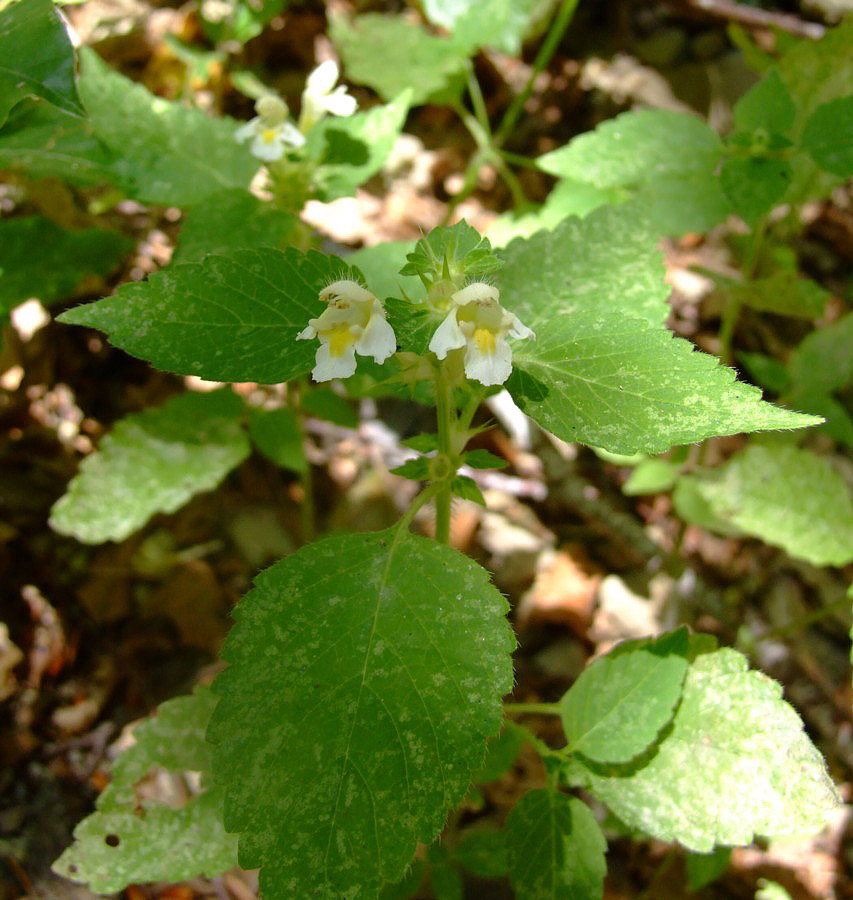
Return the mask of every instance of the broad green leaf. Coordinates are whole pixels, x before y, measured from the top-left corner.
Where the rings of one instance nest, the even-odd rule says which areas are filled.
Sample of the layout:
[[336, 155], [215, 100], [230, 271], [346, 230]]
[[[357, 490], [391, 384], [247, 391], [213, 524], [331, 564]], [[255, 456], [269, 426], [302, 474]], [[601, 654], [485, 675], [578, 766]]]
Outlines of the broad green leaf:
[[626, 763], [648, 748], [671, 719], [680, 697], [687, 666], [688, 637], [685, 627], [657, 639], [625, 642], [594, 662], [583, 672], [559, 702], [560, 715], [570, 751], [601, 763]]
[[499, 247], [506, 246], [514, 237], [528, 237], [540, 230], [554, 228], [569, 216], [584, 217], [594, 210], [607, 203], [615, 204], [625, 199], [624, 192], [617, 189], [599, 188], [589, 183], [570, 179], [561, 179], [556, 185], [538, 210], [520, 215], [509, 213], [500, 216], [489, 227], [486, 235], [494, 246]]
[[450, 487], [453, 495], [476, 503], [484, 507], [486, 506], [486, 502], [478, 485], [472, 478], [466, 476], [458, 475], [452, 479]]
[[298, 473], [304, 473], [308, 466], [304, 451], [302, 435], [294, 412], [288, 408], [270, 409], [251, 409], [249, 420], [249, 433], [253, 442], [264, 455], [273, 462], [282, 467]]
[[743, 158], [733, 157], [725, 161], [722, 167], [720, 176], [722, 188], [733, 208], [750, 227], [754, 228], [762, 218], [768, 214], [784, 195], [791, 181], [793, 173], [791, 166], [787, 161], [760, 156]]
[[778, 271], [772, 275], [762, 278], [735, 283], [729, 286], [727, 292], [740, 302], [758, 310], [788, 316], [815, 319], [821, 317], [831, 294], [809, 278], [801, 278], [792, 272]]
[[325, 285], [339, 278], [362, 279], [340, 259], [312, 251], [306, 254], [288, 247], [283, 251], [264, 248], [235, 252], [169, 268], [150, 277], [146, 282], [122, 286], [114, 296], [64, 312], [59, 321], [97, 328], [105, 332], [113, 344], [161, 369], [218, 381], [278, 383], [306, 373], [313, 367], [316, 341], [296, 340], [296, 335], [325, 308], [317, 296]]
[[201, 773], [205, 780], [211, 768], [211, 752], [204, 733], [217, 699], [208, 687], [196, 687], [194, 694], [162, 703], [155, 716], [134, 730], [135, 743], [119, 756], [113, 768], [112, 781], [97, 799], [97, 810], [76, 826], [73, 843], [54, 864], [54, 872], [87, 885], [96, 893], [116, 893], [131, 884], [150, 881], [182, 881], [200, 875], [217, 875], [237, 865], [237, 836], [225, 833], [222, 823], [224, 792], [219, 787], [209, 787], [180, 806], [152, 799], [145, 780], [163, 770], [179, 775], [184, 772]]
[[[784, 363], [773, 357], [758, 353], [739, 352], [736, 359], [743, 367], [751, 380], [760, 386], [777, 394], [783, 394], [790, 386], [790, 377]], [[808, 409], [800, 404], [795, 403], [794, 406], [799, 409]]]
[[510, 812], [504, 829], [506, 842], [510, 879], [518, 900], [598, 900], [602, 897], [604, 877], [606, 873], [606, 841], [589, 808], [580, 800], [551, 789], [537, 789], [526, 793]]
[[202, 4], [199, 10], [203, 30], [210, 41], [219, 46], [235, 42], [241, 46], [262, 32], [265, 25], [273, 18], [281, 13], [286, 4], [286, 0], [230, 0], [225, 7]]
[[782, 687], [761, 673], [747, 671], [747, 660], [736, 651], [726, 648], [697, 656], [689, 668], [682, 695], [673, 723], [650, 754], [624, 767], [585, 765], [576, 757], [566, 768], [567, 779], [588, 789], [627, 825], [663, 841], [677, 841], [690, 850], [707, 853], [717, 845], [739, 846], [751, 843], [757, 834], [771, 838], [817, 832], [840, 802], [819, 752], [804, 733], [798, 713], [782, 699]]
[[410, 106], [413, 91], [409, 87], [392, 102], [349, 117], [327, 117], [309, 136], [309, 145], [315, 142], [319, 148], [321, 162], [313, 177], [321, 199], [330, 200], [353, 193], [355, 189], [377, 173], [386, 161], [403, 126]]
[[444, 277], [457, 281], [466, 277], [473, 278], [494, 273], [503, 266], [500, 258], [493, 252], [490, 242], [464, 220], [452, 226], [443, 226], [435, 228], [417, 242], [414, 249], [406, 257], [407, 261], [400, 274], [426, 276], [434, 281]]
[[296, 217], [266, 204], [245, 190], [237, 188], [211, 194], [190, 209], [184, 217], [172, 263], [198, 262], [208, 255], [225, 253], [235, 249], [265, 247], [281, 247], [297, 226]]
[[30, 298], [36, 297], [46, 306], [70, 297], [86, 275], [106, 275], [116, 268], [132, 246], [132, 241], [116, 231], [97, 228], [70, 230], [63, 228], [40, 216], [0, 219], [0, 318], [11, 309]]
[[433, 860], [430, 867], [430, 884], [434, 900], [463, 900], [464, 892], [464, 887], [460, 873], [448, 858]]
[[504, 832], [491, 828], [475, 828], [465, 831], [452, 853], [453, 860], [472, 873], [481, 877], [500, 877], [508, 874], [507, 851]]
[[656, 458], [643, 460], [636, 466], [622, 488], [624, 494], [631, 496], [656, 493], [669, 489], [676, 481], [680, 468], [667, 460]]
[[677, 481], [672, 495], [673, 505], [678, 516], [689, 524], [696, 525], [714, 533], [733, 536], [741, 536], [740, 530], [727, 520], [716, 515], [702, 492], [702, 482], [699, 477], [690, 475], [682, 475]]
[[0, 98], [0, 126], [14, 102], [29, 94], [37, 95], [70, 113], [82, 116], [83, 110], [74, 84], [74, 51], [63, 23], [50, 0], [15, 0], [7, 5], [0, 7]]
[[507, 266], [497, 275], [502, 303], [538, 334], [536, 339], [514, 348], [514, 371], [506, 385], [516, 401], [531, 417], [566, 441], [578, 441], [619, 453], [661, 453], [675, 445], [691, 443], [709, 436], [816, 424], [820, 421], [762, 403], [758, 389], [734, 381], [734, 372], [671, 334], [662, 326], [668, 310], [660, 254], [653, 238], [632, 206], [599, 209], [582, 221], [570, 219], [552, 232], [541, 232], [526, 241], [517, 239], [501, 252]]
[[789, 93], [777, 70], [773, 69], [760, 81], [749, 90], [735, 105], [733, 111], [734, 122], [737, 129], [745, 131], [755, 131], [760, 129], [779, 134], [786, 134], [793, 125], [796, 114], [796, 109]]
[[419, 842], [429, 843], [442, 827], [447, 809], [461, 801], [484, 754], [486, 738], [500, 729], [502, 696], [512, 687], [512, 635], [504, 617], [507, 605], [478, 564], [447, 547], [396, 529], [380, 533], [332, 537], [304, 548], [262, 573], [235, 611], [236, 625], [227, 638], [223, 655], [230, 665], [213, 686], [221, 698], [207, 735], [214, 745], [214, 777], [227, 788], [225, 826], [240, 833], [240, 865], [261, 868], [261, 888], [271, 897], [374, 895], [382, 881], [400, 880]]
[[32, 102], [27, 101], [20, 104], [14, 109], [5, 126], [0, 131], [0, 168], [9, 168], [24, 171], [30, 178], [59, 177], [73, 184], [89, 185], [100, 183], [114, 183], [117, 177], [113, 169], [114, 155], [95, 135], [90, 121], [65, 112], [42, 101]]
[[557, 176], [591, 183], [602, 188], [638, 186], [661, 178], [696, 176], [711, 173], [721, 158], [722, 144], [717, 133], [698, 118], [690, 114], [665, 110], [640, 110], [622, 114], [599, 125], [595, 130], [576, 137], [567, 145], [538, 158], [537, 165], [544, 171]]
[[213, 193], [229, 188], [247, 188], [259, 165], [245, 147], [235, 142], [236, 123], [225, 118], [213, 118], [201, 111], [153, 95], [144, 87], [111, 70], [93, 51], [81, 53], [82, 71], [78, 88], [91, 120], [96, 136], [117, 155], [113, 168], [124, 189], [134, 198], [144, 202], [175, 206], [190, 205]]
[[755, 894], [754, 900], [792, 900], [791, 895], [786, 888], [779, 883], [766, 878], [758, 878], [758, 889]]
[[512, 55], [517, 55], [521, 49], [522, 41], [530, 27], [535, 14], [541, 13], [542, 0], [442, 0], [426, 0], [423, 4], [424, 14], [431, 23], [448, 29], [457, 41], [472, 47], [490, 46]]
[[379, 900], [409, 900], [416, 895], [423, 879], [426, 866], [423, 860], [415, 860], [403, 878], [398, 882], [384, 885], [379, 895]]
[[719, 878], [728, 868], [731, 857], [731, 847], [718, 847], [709, 853], [688, 853], [685, 862], [685, 866], [687, 877], [687, 885], [690, 891], [697, 891]]
[[832, 324], [812, 332], [798, 346], [789, 364], [789, 371], [798, 396], [827, 394], [845, 387], [853, 381], [853, 353], [849, 352], [853, 344], [853, 313], [848, 313]]
[[329, 34], [342, 58], [346, 75], [350, 80], [373, 88], [387, 102], [408, 88], [413, 90], [411, 102], [415, 105], [431, 102], [443, 102], [459, 95], [469, 64], [467, 56], [470, 51], [451, 40], [430, 34], [426, 29], [396, 16], [370, 13], [349, 19], [341, 15], [331, 17]]
[[668, 175], [647, 181], [634, 192], [637, 203], [645, 207], [654, 231], [660, 235], [678, 236], [691, 232], [704, 232], [723, 221], [731, 211], [731, 204], [724, 192], [719, 178], [713, 171], [689, 175]]
[[504, 727], [498, 736], [490, 740], [487, 746], [486, 758], [474, 776], [473, 781], [478, 784], [486, 784], [496, 780], [504, 774], [514, 762], [526, 739], [523, 731], [512, 723], [505, 723]]
[[699, 483], [699, 489], [715, 515], [747, 534], [784, 549], [792, 556], [819, 565], [844, 566], [853, 559], [853, 500], [842, 476], [822, 458], [808, 451], [787, 445], [753, 445], [733, 457], [707, 481]]
[[162, 406], [127, 416], [102, 440], [99, 448], [82, 462], [79, 473], [72, 479], [65, 494], [53, 505], [49, 523], [57, 531], [91, 544], [122, 540], [142, 526], [156, 512], [173, 513], [195, 494], [212, 489], [249, 454], [249, 444], [240, 423], [243, 407], [242, 401], [228, 390], [205, 394], [188, 393], [175, 396]]
[[843, 178], [853, 175], [853, 94], [826, 103], [818, 107], [805, 124], [800, 144], [822, 169]]

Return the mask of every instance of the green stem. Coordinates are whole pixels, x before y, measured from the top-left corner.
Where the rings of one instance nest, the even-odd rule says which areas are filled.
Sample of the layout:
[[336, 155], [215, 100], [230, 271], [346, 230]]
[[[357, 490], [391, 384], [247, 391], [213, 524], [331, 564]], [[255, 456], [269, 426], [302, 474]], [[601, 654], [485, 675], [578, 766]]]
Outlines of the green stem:
[[536, 714], [551, 715], [560, 715], [559, 705], [555, 703], [504, 703], [503, 708], [505, 713], [512, 715]]
[[[438, 448], [439, 454], [449, 461], [453, 457], [452, 438], [454, 433], [455, 417], [453, 408], [452, 393], [444, 363], [440, 363], [436, 376], [436, 393]], [[436, 513], [435, 537], [440, 543], [449, 544], [451, 511], [450, 477], [437, 482], [438, 488], [435, 501]]]
[[412, 502], [407, 510], [400, 520], [397, 526], [399, 531], [403, 531], [409, 527], [418, 511], [436, 495], [441, 487], [440, 483], [433, 483], [419, 493]]
[[477, 121], [485, 135], [491, 138], [491, 127], [485, 102], [479, 83], [473, 71], [469, 71], [468, 78], [468, 91], [471, 98], [472, 104]]
[[515, 125], [532, 90], [536, 78], [548, 65], [574, 15], [579, 0], [562, 0], [560, 7], [534, 61], [530, 75], [525, 86], [508, 107], [496, 132], [493, 145], [498, 148], [505, 142]]

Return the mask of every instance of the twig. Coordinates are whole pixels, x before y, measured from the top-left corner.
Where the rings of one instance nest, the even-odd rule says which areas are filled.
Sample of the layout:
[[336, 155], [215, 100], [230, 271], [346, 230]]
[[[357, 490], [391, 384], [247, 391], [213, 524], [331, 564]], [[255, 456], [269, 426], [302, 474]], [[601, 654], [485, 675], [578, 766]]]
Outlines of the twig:
[[690, 9], [716, 18], [739, 23], [746, 26], [770, 29], [774, 28], [784, 31], [797, 37], [818, 40], [824, 36], [827, 28], [819, 23], [807, 22], [792, 14], [776, 12], [740, 4], [731, 0], [681, 0], [671, 5], [686, 7]]

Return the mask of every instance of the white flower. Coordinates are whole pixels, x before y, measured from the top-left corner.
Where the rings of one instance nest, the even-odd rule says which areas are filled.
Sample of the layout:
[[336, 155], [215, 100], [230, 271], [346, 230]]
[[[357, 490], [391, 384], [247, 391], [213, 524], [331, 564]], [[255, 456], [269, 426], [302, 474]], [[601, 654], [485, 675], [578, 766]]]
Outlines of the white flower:
[[293, 124], [287, 121], [288, 111], [286, 104], [278, 97], [270, 95], [260, 98], [256, 103], [257, 116], [238, 129], [235, 134], [235, 140], [242, 142], [251, 139], [250, 153], [265, 162], [271, 162], [281, 159], [287, 147], [300, 147], [305, 144], [305, 137]]
[[302, 96], [302, 106], [299, 123], [301, 132], [306, 133], [327, 114], [342, 116], [350, 116], [357, 110], [357, 100], [347, 93], [344, 85], [334, 88], [339, 76], [338, 65], [332, 59], [319, 64], [309, 75]]
[[383, 306], [373, 294], [352, 280], [339, 280], [325, 287], [319, 294], [320, 299], [328, 304], [326, 310], [317, 318], [310, 319], [307, 327], [297, 335], [297, 339], [319, 339], [321, 345], [317, 349], [312, 377], [317, 382], [352, 376], [356, 368], [355, 353], [365, 356], [372, 356], [377, 363], [382, 363], [396, 351], [396, 340], [393, 329], [386, 320]]
[[510, 375], [512, 368], [512, 352], [506, 338], [533, 339], [536, 335], [514, 315], [500, 306], [498, 289], [483, 282], [475, 282], [451, 295], [452, 308], [432, 337], [429, 346], [439, 359], [444, 359], [450, 350], [465, 348], [464, 367], [466, 376], [487, 386], [502, 384]]

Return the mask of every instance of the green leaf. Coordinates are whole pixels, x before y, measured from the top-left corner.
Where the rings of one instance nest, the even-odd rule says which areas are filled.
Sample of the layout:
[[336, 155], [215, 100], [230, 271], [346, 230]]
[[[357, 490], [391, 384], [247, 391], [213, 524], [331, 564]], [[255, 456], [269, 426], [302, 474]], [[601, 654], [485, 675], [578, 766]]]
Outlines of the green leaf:
[[445, 277], [457, 281], [462, 278], [489, 275], [500, 269], [503, 263], [493, 252], [490, 242], [463, 220], [452, 226], [442, 226], [434, 229], [418, 241], [413, 251], [407, 254], [407, 263], [401, 270], [401, 275], [412, 275], [425, 276], [433, 280], [439, 280]]
[[422, 860], [415, 860], [403, 878], [398, 882], [384, 885], [379, 895], [379, 900], [408, 900], [416, 894], [422, 882], [426, 866]]
[[800, 144], [821, 168], [845, 179], [853, 174], [853, 94], [829, 102], [817, 107], [805, 124]]
[[441, 860], [432, 863], [430, 871], [430, 883], [434, 900], [463, 900], [464, 892], [464, 887], [461, 876], [456, 868], [447, 860]]
[[63, 23], [50, 0], [14, 0], [0, 9], [0, 110], [0, 126], [16, 101], [29, 94], [37, 95], [70, 113], [82, 116], [83, 110], [74, 84], [74, 51]]
[[731, 211], [731, 204], [723, 190], [720, 179], [715, 173], [707, 172], [699, 174], [666, 176], [650, 180], [637, 189], [634, 195], [638, 203], [645, 207], [654, 231], [660, 235], [678, 236], [691, 232], [704, 232], [723, 221]]
[[793, 171], [788, 161], [759, 156], [757, 157], [733, 157], [724, 162], [720, 175], [722, 188], [735, 210], [750, 227], [754, 228], [758, 223], [783, 197], [793, 176]]
[[699, 488], [714, 515], [730, 523], [743, 532], [785, 549], [790, 555], [817, 565], [844, 566], [853, 559], [853, 500], [842, 476], [822, 458], [808, 451], [785, 445], [753, 445], [733, 457], [715, 472], [711, 480], [700, 482]]
[[419, 300], [425, 298], [425, 289], [420, 279], [398, 274], [406, 262], [407, 255], [415, 249], [416, 241], [391, 241], [360, 249], [347, 256], [347, 262], [356, 267], [364, 274], [367, 286], [379, 299], [407, 297], [413, 300]]
[[695, 892], [716, 880], [727, 870], [731, 857], [731, 847], [719, 847], [709, 853], [704, 854], [694, 853], [688, 853], [685, 862], [688, 889]]
[[[773, 357], [758, 353], [739, 352], [736, 359], [745, 369], [751, 380], [762, 387], [777, 394], [783, 394], [790, 386], [790, 377], [785, 364]], [[797, 408], [808, 409], [798, 404], [794, 404]]]
[[31, 297], [36, 297], [46, 306], [69, 298], [86, 275], [106, 275], [115, 269], [131, 248], [133, 242], [116, 231], [97, 228], [66, 230], [39, 215], [0, 220], [0, 316]]
[[145, 790], [145, 779], [163, 769], [171, 773], [194, 772], [207, 776], [211, 767], [211, 752], [204, 733], [217, 699], [208, 687], [197, 687], [192, 695], [163, 702], [154, 717], [134, 729], [135, 743], [119, 756], [113, 768], [113, 779], [97, 800], [97, 811], [78, 824], [74, 832], [75, 841], [52, 866], [57, 874], [86, 884], [97, 893], [114, 893], [138, 882], [159, 881], [181, 882], [199, 875], [216, 875], [236, 866], [237, 836], [225, 833], [222, 823], [224, 791], [211, 786], [179, 807], [151, 799]]
[[582, 673], [561, 700], [559, 706], [561, 719], [571, 752], [602, 763], [624, 763], [637, 756], [654, 742], [660, 732], [670, 721], [680, 697], [687, 666], [688, 635], [685, 627], [657, 639], [625, 642], [594, 662]]
[[815, 832], [825, 827], [829, 814], [839, 806], [838, 798], [822, 757], [804, 733], [797, 713], [782, 698], [782, 687], [761, 673], [747, 671], [747, 660], [734, 650], [726, 648], [698, 656], [689, 668], [680, 703], [671, 727], [653, 751], [640, 761], [621, 767], [585, 765], [576, 757], [566, 768], [567, 779], [588, 789], [626, 824], [662, 841], [677, 841], [690, 850], [707, 853], [718, 844], [734, 846], [750, 844], [757, 834], [772, 838]]
[[449, 39], [434, 36], [422, 27], [395, 16], [371, 13], [352, 18], [331, 16], [329, 34], [342, 58], [347, 77], [354, 82], [372, 87], [386, 101], [392, 100], [409, 87], [413, 90], [411, 102], [415, 105], [431, 102], [446, 102], [459, 95], [469, 64], [467, 57], [470, 50]]
[[666, 460], [654, 458], [641, 461], [634, 469], [628, 479], [622, 487], [623, 493], [629, 496], [652, 494], [669, 489], [677, 479], [680, 469], [681, 468]]
[[486, 469], [503, 468], [508, 465], [506, 460], [493, 454], [487, 450], [481, 449], [466, 451], [463, 455], [463, 462], [472, 468], [477, 469]]
[[397, 529], [374, 534], [335, 536], [306, 547], [263, 572], [235, 610], [236, 625], [227, 638], [223, 655], [230, 667], [213, 684], [221, 698], [207, 736], [214, 744], [214, 774], [226, 787], [226, 828], [240, 833], [240, 865], [262, 867], [261, 886], [270, 896], [338, 896], [357, 890], [370, 897], [382, 881], [400, 880], [419, 841], [429, 843], [442, 827], [447, 809], [460, 802], [484, 753], [486, 739], [501, 727], [501, 698], [512, 686], [512, 635], [504, 616], [508, 606], [481, 567], [452, 549]]
[[317, 342], [296, 339], [297, 334], [324, 309], [318, 294], [326, 284], [340, 278], [362, 279], [340, 259], [312, 251], [306, 254], [294, 249], [261, 248], [208, 257], [201, 262], [170, 267], [150, 277], [146, 282], [123, 285], [114, 296], [64, 312], [59, 321], [97, 328], [105, 332], [113, 344], [161, 369], [218, 381], [279, 383], [311, 371]]
[[425, 457], [419, 457], [417, 458], [408, 460], [401, 465], [389, 470], [392, 474], [412, 480], [417, 481], [427, 480], [430, 475], [430, 460]]
[[277, 409], [254, 409], [250, 410], [249, 427], [250, 437], [261, 453], [277, 465], [298, 473], [304, 473], [308, 467], [303, 445], [302, 435], [294, 412], [286, 407]]
[[512, 766], [526, 739], [523, 731], [510, 723], [505, 723], [504, 727], [498, 736], [490, 740], [487, 746], [486, 758], [472, 780], [478, 784], [487, 784], [498, 779]]
[[315, 143], [322, 149], [321, 162], [313, 175], [321, 199], [328, 201], [349, 194], [379, 171], [386, 161], [403, 126], [411, 103], [413, 89], [408, 88], [389, 104], [347, 117], [327, 117], [310, 133], [309, 146]]
[[457, 475], [452, 479], [450, 487], [453, 494], [463, 499], [474, 502], [484, 507], [487, 505], [478, 484], [469, 476]]
[[330, 388], [313, 387], [303, 394], [301, 401], [302, 408], [305, 413], [316, 418], [347, 428], [357, 428], [359, 424], [359, 417], [351, 402], [338, 394]]
[[208, 255], [226, 253], [235, 249], [266, 247], [281, 247], [294, 230], [298, 220], [294, 216], [270, 206], [243, 189], [238, 188], [210, 194], [189, 210], [184, 217], [172, 263], [198, 262]]
[[760, 81], [751, 88], [735, 105], [733, 110], [734, 122], [737, 129], [745, 131], [756, 131], [761, 129], [782, 135], [787, 134], [793, 125], [796, 115], [796, 108], [786, 87], [777, 70], [773, 69]]
[[698, 176], [713, 172], [720, 159], [722, 144], [717, 133], [694, 115], [666, 110], [640, 110], [622, 114], [599, 125], [595, 130], [576, 137], [568, 144], [537, 159], [538, 168], [557, 176], [591, 183], [601, 188], [634, 187], [664, 178]]
[[517, 239], [501, 252], [507, 264], [497, 277], [502, 303], [537, 333], [537, 338], [514, 349], [512, 374], [506, 385], [516, 401], [533, 418], [564, 440], [581, 442], [623, 454], [664, 452], [672, 446], [694, 442], [709, 436], [816, 424], [820, 421], [762, 403], [758, 389], [734, 381], [734, 372], [667, 331], [663, 324], [668, 311], [661, 259], [654, 236], [644, 227], [633, 206], [598, 209], [582, 221], [570, 219], [552, 232], [541, 232], [526, 241]]
[[428, 453], [438, 448], [438, 440], [437, 435], [433, 434], [422, 433], [402, 441], [402, 445], [418, 452], [423, 453]]
[[606, 863], [605, 859], [606, 841], [588, 807], [578, 799], [550, 789], [538, 789], [526, 793], [511, 811], [506, 821], [505, 832], [510, 880], [519, 900], [597, 900], [602, 897]]
[[482, 877], [502, 877], [508, 873], [507, 850], [503, 832], [492, 828], [473, 828], [464, 833], [452, 853], [453, 860], [475, 875]]
[[102, 441], [98, 449], [82, 462], [79, 473], [72, 479], [65, 494], [53, 505], [49, 523], [58, 532], [73, 536], [85, 543], [97, 544], [108, 540], [119, 541], [129, 536], [157, 512], [173, 513], [195, 494], [212, 489], [249, 454], [249, 445], [239, 421], [243, 410], [242, 400], [228, 390], [204, 394], [188, 393], [175, 396], [162, 406], [131, 415], [120, 421]]
[[9, 168], [25, 172], [30, 178], [59, 177], [73, 184], [86, 185], [117, 181], [113, 169], [114, 155], [94, 134], [90, 121], [65, 112], [44, 102], [23, 102], [14, 109], [5, 127], [0, 130], [0, 168]]
[[531, 21], [537, 13], [542, 13], [540, 0], [459, 0], [423, 0], [424, 14], [431, 23], [445, 28], [452, 32], [455, 39], [466, 46], [477, 47], [490, 46], [510, 55], [519, 55], [522, 42], [531, 25]]
[[673, 505], [678, 516], [686, 522], [701, 527], [718, 534], [734, 536], [741, 536], [740, 530], [727, 520], [721, 518], [715, 514], [702, 492], [702, 481], [698, 476], [682, 475], [678, 480], [672, 495]]
[[767, 277], [735, 283], [728, 287], [728, 293], [740, 302], [758, 310], [787, 316], [816, 319], [822, 315], [831, 294], [809, 278], [801, 278], [790, 272], [778, 271]]
[[117, 177], [129, 195], [140, 201], [173, 206], [192, 205], [208, 195], [229, 188], [247, 188], [258, 167], [258, 161], [233, 138], [238, 124], [226, 118], [213, 118], [200, 110], [167, 101], [150, 93], [146, 88], [113, 71], [91, 50], [81, 54], [82, 71], [78, 87], [98, 138], [117, 155], [113, 167]]

